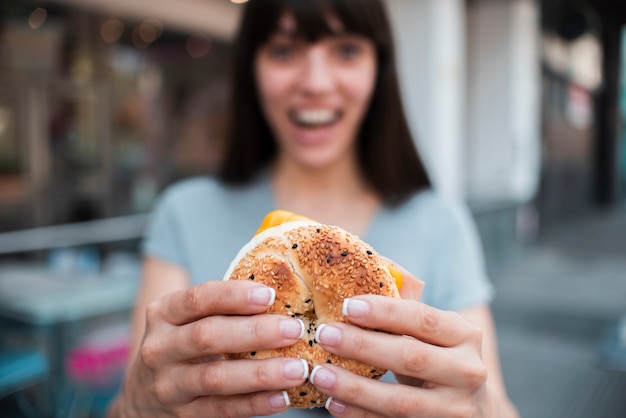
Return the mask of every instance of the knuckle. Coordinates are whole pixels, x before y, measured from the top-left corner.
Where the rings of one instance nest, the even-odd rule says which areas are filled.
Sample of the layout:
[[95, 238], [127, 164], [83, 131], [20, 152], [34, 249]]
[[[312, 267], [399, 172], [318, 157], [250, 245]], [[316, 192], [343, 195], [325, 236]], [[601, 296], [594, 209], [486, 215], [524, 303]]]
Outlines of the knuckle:
[[215, 327], [211, 326], [211, 321], [205, 319], [194, 323], [190, 328], [190, 342], [193, 347], [199, 348], [208, 353], [212, 353], [216, 343], [219, 339], [218, 331]]
[[414, 400], [409, 397], [403, 395], [393, 406], [393, 416], [400, 418], [407, 418], [414, 417], [416, 413], [420, 408], [416, 406]]
[[272, 377], [276, 375], [275, 371], [271, 370], [269, 365], [265, 362], [258, 361], [254, 363], [256, 367], [255, 374], [258, 384], [262, 387], [267, 387], [273, 381]]
[[236, 400], [230, 397], [215, 397], [212, 401], [210, 416], [234, 418], [239, 417], [249, 417], [258, 415], [255, 411], [259, 408], [256, 408], [251, 397], [245, 397], [236, 399]]
[[162, 379], [155, 379], [151, 388], [152, 395], [156, 400], [162, 404], [168, 404], [170, 399], [170, 392], [169, 388], [170, 386], [168, 382]]
[[161, 300], [154, 300], [149, 303], [146, 307], [145, 314], [146, 327], [147, 329], [151, 328], [160, 316], [161, 307], [162, 305]]
[[158, 360], [160, 356], [160, 351], [157, 344], [154, 340], [150, 338], [146, 338], [143, 342], [140, 347], [139, 355], [141, 360], [144, 365], [151, 369], [155, 369], [158, 364]]
[[198, 379], [202, 388], [204, 393], [209, 394], [219, 394], [223, 392], [226, 377], [222, 367], [212, 364], [209, 366], [204, 368], [200, 368], [196, 371], [199, 374]]
[[194, 286], [190, 288], [185, 290], [184, 304], [186, 305], [189, 311], [194, 312], [198, 312], [201, 307], [201, 303], [202, 297], [201, 292], [202, 286]]
[[363, 385], [357, 382], [353, 382], [346, 385], [345, 395], [344, 397], [343, 393], [341, 399], [344, 400], [350, 404], [358, 404], [358, 401], [363, 399], [366, 395], [365, 393], [365, 389]]
[[424, 304], [420, 304], [421, 310], [418, 323], [419, 329], [422, 335], [434, 335], [438, 333], [440, 329], [440, 322], [436, 312], [433, 307]]
[[475, 390], [480, 388], [486, 383], [487, 377], [487, 370], [482, 362], [478, 362], [473, 366], [469, 367], [465, 374], [465, 379], [469, 387]]
[[367, 337], [364, 332], [355, 332], [350, 341], [351, 348], [357, 353], [362, 353], [366, 351], [369, 345]]
[[413, 341], [407, 339], [403, 342], [403, 346], [401, 350], [401, 359], [402, 363], [407, 371], [409, 375], [418, 375], [424, 368], [427, 362], [426, 355], [422, 350], [420, 350], [419, 346], [413, 343]]
[[255, 341], [259, 341], [264, 339], [269, 334], [269, 330], [265, 326], [266, 323], [257, 316], [254, 316], [252, 321], [249, 326], [250, 326], [250, 331], [249, 329], [250, 335], [254, 336]]
[[381, 311], [381, 317], [384, 318], [395, 318], [397, 314], [398, 308], [396, 304], [391, 301], [389, 301], [385, 299], [384, 301], [385, 302], [381, 304], [382, 313]]

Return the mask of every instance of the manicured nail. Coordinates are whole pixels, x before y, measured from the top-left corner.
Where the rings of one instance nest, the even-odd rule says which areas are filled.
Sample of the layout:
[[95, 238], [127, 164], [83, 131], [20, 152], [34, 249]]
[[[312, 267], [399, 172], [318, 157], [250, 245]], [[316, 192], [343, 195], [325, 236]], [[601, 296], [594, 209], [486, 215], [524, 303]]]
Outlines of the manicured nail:
[[346, 405], [340, 402], [336, 401], [331, 397], [329, 397], [326, 402], [325, 404], [325, 408], [329, 411], [333, 413], [343, 414], [346, 410]]
[[327, 389], [332, 389], [335, 385], [337, 379], [335, 373], [317, 364], [313, 369], [310, 376], [310, 382], [316, 386], [320, 388]]
[[342, 311], [343, 316], [361, 317], [369, 314], [370, 308], [369, 303], [361, 300], [347, 298], [343, 300]]
[[250, 302], [257, 305], [266, 306], [270, 306], [274, 303], [276, 295], [275, 289], [268, 287], [256, 287], [249, 290], [249, 298]]
[[296, 339], [303, 338], [305, 330], [305, 326], [302, 320], [295, 318], [293, 319], [286, 319], [280, 321], [279, 326], [281, 336], [285, 338]]
[[283, 392], [276, 394], [272, 395], [268, 400], [269, 405], [273, 408], [278, 409], [282, 409], [285, 407], [290, 405], [290, 402], [287, 391], [283, 391]]
[[307, 361], [303, 359], [295, 359], [287, 362], [283, 365], [283, 376], [290, 379], [306, 379], [309, 374], [309, 367]]
[[342, 334], [341, 330], [333, 326], [325, 324], [321, 324], [317, 329], [315, 335], [315, 341], [323, 344], [329, 346], [338, 346], [341, 340]]

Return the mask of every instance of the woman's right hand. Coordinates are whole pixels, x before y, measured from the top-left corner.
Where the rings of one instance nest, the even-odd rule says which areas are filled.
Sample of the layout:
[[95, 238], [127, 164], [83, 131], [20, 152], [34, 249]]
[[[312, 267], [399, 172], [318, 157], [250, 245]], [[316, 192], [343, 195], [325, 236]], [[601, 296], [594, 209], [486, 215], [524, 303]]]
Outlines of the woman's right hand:
[[296, 342], [304, 329], [301, 321], [283, 316], [263, 314], [274, 301], [275, 290], [257, 283], [242, 281], [211, 281], [187, 289], [169, 294], [151, 303], [146, 311], [146, 328], [140, 348], [124, 382], [124, 387], [115, 407], [121, 416], [136, 417], [184, 416], [214, 416], [245, 417], [278, 413], [287, 409], [287, 398], [284, 389], [302, 384], [308, 375], [308, 367], [299, 359], [277, 358], [261, 360], [226, 360], [223, 354], [256, 351], [287, 346]]

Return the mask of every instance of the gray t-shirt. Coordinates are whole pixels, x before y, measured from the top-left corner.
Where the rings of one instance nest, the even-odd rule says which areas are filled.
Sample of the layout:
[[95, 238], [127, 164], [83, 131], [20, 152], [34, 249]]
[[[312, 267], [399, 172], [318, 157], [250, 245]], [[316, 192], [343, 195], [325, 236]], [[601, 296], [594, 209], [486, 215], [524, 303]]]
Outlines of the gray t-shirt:
[[[367, 230], [361, 237], [383, 255], [393, 260], [424, 281], [423, 302], [440, 309], [459, 310], [491, 302], [493, 290], [486, 274], [479, 238], [467, 208], [462, 203], [443, 198], [432, 191], [427, 190], [417, 193], [399, 207], [381, 207]], [[242, 187], [227, 186], [210, 177], [201, 177], [184, 180], [169, 187], [160, 197], [153, 211], [144, 242], [144, 253], [183, 267], [188, 273], [193, 285], [209, 280], [221, 280], [231, 261], [240, 249], [253, 235], [266, 213], [276, 209], [269, 177], [261, 174], [252, 184]], [[280, 417], [318, 416], [322, 411], [291, 410]]]

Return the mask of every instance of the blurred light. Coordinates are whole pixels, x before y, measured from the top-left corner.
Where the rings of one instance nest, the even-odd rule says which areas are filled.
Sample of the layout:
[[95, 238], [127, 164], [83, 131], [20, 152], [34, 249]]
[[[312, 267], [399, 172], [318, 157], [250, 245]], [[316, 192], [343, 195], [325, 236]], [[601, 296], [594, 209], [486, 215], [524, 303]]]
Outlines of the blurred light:
[[163, 30], [163, 26], [161, 22], [155, 19], [147, 19], [138, 26], [139, 35], [144, 42], [149, 43], [153, 42], [162, 34]]
[[119, 40], [122, 35], [124, 30], [124, 26], [122, 22], [116, 19], [109, 19], [102, 24], [100, 32], [102, 39], [107, 43], [113, 43]]
[[45, 21], [47, 16], [47, 12], [45, 9], [41, 8], [36, 8], [31, 14], [28, 19], [28, 23], [31, 29], [35, 30], [41, 27]]
[[198, 34], [194, 34], [189, 37], [186, 43], [186, 48], [189, 55], [194, 58], [201, 58], [205, 56], [210, 53], [213, 48], [213, 43], [209, 37], [205, 35]]
[[248, 2], [248, 0], [229, 0], [233, 3], [238, 4], [242, 4]]
[[132, 35], [132, 41], [134, 45], [138, 48], [145, 48], [153, 42], [162, 34], [163, 30], [163, 26], [161, 22], [155, 19], [147, 19], [138, 26], [133, 30]]

